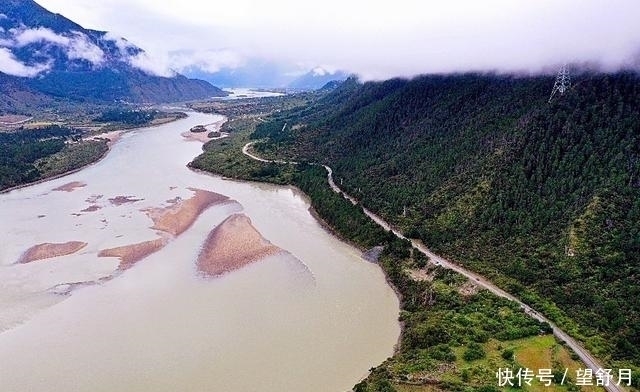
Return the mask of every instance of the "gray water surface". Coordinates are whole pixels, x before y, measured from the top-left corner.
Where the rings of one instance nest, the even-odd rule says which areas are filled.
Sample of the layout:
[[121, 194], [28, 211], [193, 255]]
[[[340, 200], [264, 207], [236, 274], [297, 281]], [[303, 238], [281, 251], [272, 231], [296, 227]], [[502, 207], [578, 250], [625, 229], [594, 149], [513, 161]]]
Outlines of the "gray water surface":
[[[201, 143], [184, 140], [179, 134], [197, 124], [215, 123], [221, 116], [193, 113], [187, 119], [125, 134], [105, 159], [75, 174], [0, 195], [0, 390], [4, 392], [193, 391], [346, 391], [391, 354], [400, 332], [398, 321], [399, 303], [378, 266], [362, 260], [360, 252], [326, 232], [310, 214], [307, 200], [292, 188], [231, 181], [190, 171], [185, 165], [201, 151]], [[113, 274], [119, 260], [96, 257], [99, 250], [159, 238], [143, 209], [168, 205], [168, 199], [191, 197], [190, 186], [223, 194], [236, 201], [207, 209], [186, 232], [170, 241], [166, 247], [108, 281], [78, 288], [62, 296], [68, 282], [93, 282]], [[271, 257], [219, 278], [205, 279], [196, 272], [195, 261], [208, 232], [232, 213], [245, 213], [264, 237], [290, 254]], [[76, 254], [25, 264], [14, 263], [32, 244], [81, 241], [89, 244]], [[51, 190], [74, 180], [87, 184], [70, 193]], [[125, 195], [142, 200], [117, 206], [107, 199]], [[80, 212], [92, 204], [102, 208], [93, 212]]]

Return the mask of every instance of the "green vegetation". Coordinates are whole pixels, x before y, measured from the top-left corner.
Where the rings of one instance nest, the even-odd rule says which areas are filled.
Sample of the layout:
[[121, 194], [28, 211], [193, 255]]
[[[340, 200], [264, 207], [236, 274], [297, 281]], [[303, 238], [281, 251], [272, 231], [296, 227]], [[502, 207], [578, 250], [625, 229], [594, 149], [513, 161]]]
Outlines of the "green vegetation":
[[238, 118], [225, 123], [222, 128], [222, 132], [234, 132], [234, 137], [212, 140], [204, 145], [205, 153], [195, 158], [189, 165], [191, 168], [218, 173], [228, 177], [246, 180], [268, 182], [279, 184], [287, 184], [292, 181], [293, 167], [274, 164], [263, 164], [251, 159], [240, 152], [245, 144], [250, 141], [247, 136], [259, 120], [255, 118]]
[[221, 128], [221, 132], [230, 133], [233, 137], [210, 141], [204, 145], [205, 153], [197, 157], [188, 165], [195, 169], [214, 172], [232, 178], [281, 184], [293, 184], [293, 174], [296, 168], [275, 164], [266, 164], [254, 161], [241, 153], [243, 146], [251, 141], [250, 136], [258, 125], [265, 122], [265, 117], [286, 109], [290, 110], [301, 107], [310, 103], [320, 95], [312, 93], [305, 93], [300, 95], [223, 101], [217, 101], [191, 104], [192, 109], [208, 113], [219, 113], [230, 117], [229, 121], [225, 122]]
[[247, 117], [258, 117], [268, 115], [277, 112], [297, 108], [311, 103], [322, 95], [315, 92], [308, 92], [294, 95], [271, 97], [267, 97], [249, 98], [237, 100], [219, 100], [204, 102], [199, 102], [187, 104], [190, 108], [201, 112], [220, 114], [234, 118]]
[[[31, 122], [19, 126], [7, 126], [0, 133], [0, 190], [6, 189], [30, 183], [78, 169], [99, 159], [108, 151], [107, 141], [99, 138], [100, 134], [109, 131], [127, 129], [149, 125], [154, 125], [186, 117], [186, 113], [176, 112], [162, 112], [155, 110], [120, 108], [114, 106], [100, 105], [80, 104], [73, 106], [73, 111], [68, 113], [49, 107], [40, 111]], [[88, 136], [92, 136], [96, 140], [83, 140]], [[95, 123], [108, 121], [108, 125]]]
[[186, 114], [181, 112], [163, 112], [158, 110], [148, 109], [132, 109], [112, 108], [102, 112], [98, 117], [93, 119], [93, 123], [108, 123], [102, 126], [100, 132], [105, 132], [113, 130], [120, 130], [160, 124], [186, 117]]
[[402, 80], [360, 84], [350, 79], [335, 91], [302, 108], [277, 113], [256, 129], [256, 137], [267, 137], [269, 141], [254, 146], [261, 154], [285, 159], [318, 161], [334, 167], [334, 176], [350, 194], [403, 230], [408, 236], [423, 240], [431, 249], [482, 274], [548, 316], [611, 365], [640, 369], [640, 76], [623, 72], [615, 74], [582, 74], [575, 77], [576, 84], [566, 95], [546, 103], [553, 78], [479, 75], [424, 76], [410, 81]]
[[207, 131], [207, 129], [202, 125], [196, 125], [190, 129], [190, 132], [198, 133], [202, 133]]
[[139, 110], [117, 109], [113, 109], [102, 113], [99, 117], [98, 117], [93, 121], [100, 122], [115, 122], [130, 125], [140, 125], [149, 123], [156, 118], [158, 111], [154, 110]]
[[[314, 210], [338, 235], [364, 249], [377, 245], [385, 246], [379, 262], [402, 298], [402, 311], [403, 335], [396, 354], [380, 366], [373, 369], [369, 377], [353, 388], [360, 392], [383, 391], [429, 391], [452, 390], [487, 391], [498, 390], [495, 374], [499, 367], [519, 367], [559, 369], [581, 367], [551, 335], [549, 326], [538, 322], [528, 316], [514, 303], [477, 288], [465, 278], [451, 271], [427, 264], [426, 256], [411, 250], [409, 243], [401, 240], [372, 222], [364, 213], [360, 206], [352, 204], [329, 188], [324, 167], [308, 164], [290, 165], [262, 163], [250, 159], [241, 153], [242, 148], [250, 139], [249, 134], [264, 122], [244, 116], [232, 120], [224, 126], [231, 134], [230, 138], [212, 141], [205, 146], [205, 152], [191, 163], [192, 167], [235, 178], [296, 185], [308, 195]], [[573, 389], [571, 383], [564, 386], [544, 387], [547, 391]], [[531, 361], [530, 357], [547, 359], [537, 362]], [[525, 349], [535, 354], [520, 355]], [[524, 389], [538, 390], [539, 384]], [[423, 275], [413, 274], [419, 270]]]
[[35, 181], [53, 175], [81, 167], [103, 155], [106, 150], [106, 142], [79, 142], [80, 131], [70, 128], [53, 125], [48, 127], [26, 130], [22, 128], [14, 132], [0, 133], [0, 190]]
[[88, 140], [76, 143], [68, 144], [60, 151], [52, 155], [40, 159], [36, 161], [35, 166], [41, 174], [42, 179], [66, 173], [83, 167], [94, 162], [108, 152], [108, 146], [106, 140]]

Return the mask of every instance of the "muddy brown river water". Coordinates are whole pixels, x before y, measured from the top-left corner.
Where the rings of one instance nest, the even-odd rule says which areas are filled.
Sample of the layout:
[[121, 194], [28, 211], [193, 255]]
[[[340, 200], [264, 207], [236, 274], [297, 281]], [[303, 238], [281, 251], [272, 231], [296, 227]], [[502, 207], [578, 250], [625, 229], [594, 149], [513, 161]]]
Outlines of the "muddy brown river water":
[[[103, 160], [71, 175], [0, 195], [0, 390], [4, 392], [195, 391], [347, 391], [374, 367], [391, 355], [400, 332], [398, 300], [378, 266], [362, 259], [359, 251], [326, 232], [309, 212], [307, 199], [292, 188], [239, 182], [193, 172], [184, 166], [201, 151], [201, 142], [185, 140], [180, 134], [198, 124], [216, 123], [221, 116], [192, 113], [185, 120], [126, 133]], [[210, 231], [233, 214], [245, 215], [264, 239], [282, 250], [219, 277], [204, 276], [195, 265]], [[192, 198], [198, 189], [223, 195], [229, 200], [206, 207], [186, 230], [178, 234], [156, 229], [148, 211], [162, 211]], [[117, 257], [97, 257], [101, 251], [148, 242], [160, 249], [123, 269]], [[41, 244], [66, 244], [67, 254], [18, 264], [28, 249]], [[36, 250], [43, 254], [59, 248], [50, 246]], [[238, 249], [243, 242], [230, 241]]]

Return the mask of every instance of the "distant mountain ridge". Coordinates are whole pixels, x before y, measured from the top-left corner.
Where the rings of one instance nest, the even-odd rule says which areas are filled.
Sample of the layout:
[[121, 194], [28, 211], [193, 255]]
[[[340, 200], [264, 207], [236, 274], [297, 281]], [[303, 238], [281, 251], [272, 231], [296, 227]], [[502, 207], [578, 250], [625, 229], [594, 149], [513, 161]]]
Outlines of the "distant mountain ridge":
[[331, 82], [340, 82], [346, 80], [350, 75], [340, 70], [334, 72], [328, 71], [321, 67], [317, 67], [289, 83], [288, 87], [291, 88], [303, 90], [315, 90], [323, 88], [326, 85]]
[[187, 76], [205, 80], [215, 85], [225, 88], [244, 88], [248, 87], [255, 88], [264, 88], [285, 87], [292, 79], [284, 74], [287, 72], [280, 66], [271, 62], [254, 59], [239, 67], [235, 68], [224, 68], [214, 72], [207, 71], [197, 68], [192, 68], [184, 71]]
[[52, 13], [31, 0], [4, 0], [0, 6], [0, 73], [13, 80], [9, 88], [4, 84], [0, 88], [0, 95], [5, 96], [21, 91], [28, 91], [32, 93], [83, 101], [123, 101], [137, 103], [152, 103], [191, 100], [227, 95], [223, 91], [202, 80], [189, 79], [181, 75], [161, 69], [148, 57], [144, 50], [111, 33], [87, 29], [59, 14]]
[[285, 66], [262, 60], [253, 59], [236, 68], [224, 68], [214, 72], [209, 72], [194, 68], [184, 72], [187, 76], [205, 80], [215, 85], [230, 88], [246, 87], [257, 88], [282, 88], [296, 90], [316, 90], [321, 88], [329, 82], [346, 80], [349, 74], [343, 71], [329, 71], [321, 67], [316, 67], [301, 75], [299, 70], [293, 70]]

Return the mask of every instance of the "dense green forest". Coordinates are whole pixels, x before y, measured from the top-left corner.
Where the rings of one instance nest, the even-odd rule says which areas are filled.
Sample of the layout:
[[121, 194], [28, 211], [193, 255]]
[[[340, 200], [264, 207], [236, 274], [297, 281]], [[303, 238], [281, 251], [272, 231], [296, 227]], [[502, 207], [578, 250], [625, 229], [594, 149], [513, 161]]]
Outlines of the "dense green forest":
[[0, 190], [28, 183], [76, 169], [94, 161], [107, 151], [107, 145], [105, 141], [79, 141], [81, 137], [81, 131], [67, 127], [55, 125], [35, 129], [21, 129], [14, 131], [0, 133]]
[[130, 125], [137, 126], [150, 123], [152, 121], [161, 113], [157, 110], [123, 109], [112, 109], [104, 112], [93, 121], [100, 122], [115, 122]]
[[575, 74], [573, 88], [548, 104], [547, 100], [554, 78], [470, 74], [420, 77], [413, 79], [361, 84], [350, 78], [337, 89], [303, 108], [277, 113], [267, 123], [258, 125], [253, 138], [269, 138], [255, 148], [264, 155], [321, 162], [332, 166], [344, 189], [403, 230], [408, 236], [421, 239], [432, 249], [483, 274], [546, 314], [599, 356], [620, 364], [640, 365], [640, 78], [636, 73], [624, 72], [613, 74]]
[[[313, 208], [337, 234], [363, 248], [381, 245], [385, 247], [379, 261], [388, 278], [402, 296], [403, 303], [401, 317], [403, 332], [398, 352], [395, 356], [373, 371], [367, 379], [356, 386], [354, 391], [395, 391], [394, 385], [412, 384], [423, 385], [429, 383], [445, 390], [496, 390], [494, 372], [490, 365], [514, 366], [513, 350], [508, 349], [519, 339], [552, 333], [550, 327], [527, 316], [518, 305], [483, 290], [466, 292], [467, 279], [454, 272], [433, 266], [428, 267], [426, 258], [417, 252], [413, 252], [408, 241], [398, 239], [391, 233], [384, 230], [364, 214], [360, 206], [355, 206], [328, 187], [325, 171], [323, 167], [302, 164], [296, 168], [291, 182], [309, 195]], [[423, 268], [428, 273], [429, 279], [416, 279], [407, 272], [412, 268]], [[492, 355], [497, 350], [502, 358], [490, 358], [493, 362], [485, 369], [486, 364], [478, 361]]]
[[261, 122], [261, 115], [252, 119], [243, 114], [224, 125], [231, 134], [230, 138], [211, 141], [205, 145], [205, 152], [190, 163], [191, 167], [241, 179], [295, 185], [308, 195], [314, 211], [333, 232], [362, 249], [380, 245], [385, 247], [378, 261], [402, 299], [401, 319], [404, 333], [394, 356], [375, 368], [368, 377], [353, 389], [360, 392], [387, 391], [428, 391], [441, 390], [464, 391], [498, 391], [495, 372], [499, 367], [509, 368], [543, 366], [554, 370], [555, 385], [544, 390], [578, 390], [570, 377], [564, 386], [559, 386], [565, 368], [574, 372], [585, 365], [576, 362], [576, 356], [554, 339], [547, 324], [539, 323], [525, 314], [516, 304], [483, 290], [456, 273], [428, 264], [425, 255], [411, 250], [408, 241], [401, 241], [366, 217], [360, 205], [354, 205], [329, 188], [324, 167], [308, 164], [291, 165], [258, 162], [250, 159], [241, 153], [242, 146], [250, 140], [248, 134]]

